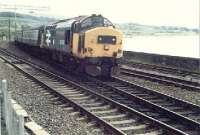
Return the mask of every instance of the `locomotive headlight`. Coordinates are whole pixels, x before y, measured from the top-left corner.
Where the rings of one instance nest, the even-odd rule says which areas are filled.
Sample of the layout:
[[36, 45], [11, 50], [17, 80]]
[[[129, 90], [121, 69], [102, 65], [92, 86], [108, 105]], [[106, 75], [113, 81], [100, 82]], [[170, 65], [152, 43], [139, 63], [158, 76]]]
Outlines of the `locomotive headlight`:
[[112, 38], [113, 43], [116, 39], [114, 38]]
[[93, 49], [89, 47], [88, 50], [90, 53], [94, 50]]
[[104, 50], [108, 51], [109, 50], [109, 46], [105, 45], [104, 46]]
[[91, 43], [94, 43], [94, 39], [93, 40], [92, 38]]
[[118, 53], [122, 53], [122, 50], [120, 49], [118, 49]]

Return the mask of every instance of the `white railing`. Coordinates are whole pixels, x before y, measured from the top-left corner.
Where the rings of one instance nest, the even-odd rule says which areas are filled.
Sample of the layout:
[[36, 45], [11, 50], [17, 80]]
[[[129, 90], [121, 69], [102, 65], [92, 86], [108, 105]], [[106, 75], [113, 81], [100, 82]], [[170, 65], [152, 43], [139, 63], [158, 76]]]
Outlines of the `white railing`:
[[[1, 118], [2, 116], [4, 120], [6, 125], [6, 130], [8, 134], [9, 135], [25, 135], [25, 128], [31, 132], [33, 134], [38, 135], [42, 133], [44, 135], [49, 135], [45, 130], [34, 122], [33, 121], [25, 122], [27, 121], [23, 121], [28, 118], [28, 115], [26, 111], [19, 105], [13, 100], [12, 101], [11, 96], [7, 89], [7, 82], [6, 80], [2, 80], [4, 81], [0, 82], [0, 92], [2, 100], [1, 98], [0, 102], [0, 109], [2, 109], [2, 114], [0, 113]], [[0, 128], [1, 130], [1, 126], [0, 124]], [[1, 107], [2, 104], [2, 108]], [[1, 135], [1, 131], [0, 134]]]
[[9, 135], [24, 135], [24, 118], [27, 117], [28, 117], [28, 115], [22, 108], [22, 107], [17, 104], [16, 103], [15, 101], [11, 99], [11, 96], [7, 90], [7, 81], [5, 80], [3, 80], [1, 84], [1, 93], [3, 97], [2, 109], [3, 111], [2, 117], [4, 118], [6, 126], [6, 130], [8, 134]]

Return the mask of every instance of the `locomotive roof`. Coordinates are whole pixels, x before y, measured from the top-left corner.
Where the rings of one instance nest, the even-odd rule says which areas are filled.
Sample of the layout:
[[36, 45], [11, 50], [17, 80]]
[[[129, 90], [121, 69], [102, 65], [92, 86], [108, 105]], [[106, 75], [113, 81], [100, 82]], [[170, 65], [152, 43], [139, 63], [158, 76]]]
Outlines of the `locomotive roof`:
[[72, 18], [61, 20], [49, 25], [47, 25], [47, 27], [58, 28], [62, 28], [71, 27], [72, 23], [76, 21], [81, 22], [87, 18], [95, 16], [93, 17], [98, 16], [103, 17], [100, 15], [93, 14], [90, 16], [80, 16]]
[[67, 19], [60, 20], [52, 24], [56, 24], [64, 22], [72, 21], [72, 20], [76, 21], [80, 21], [88, 17], [89, 16], [80, 16], [76, 17]]
[[[76, 21], [79, 21], [80, 22], [89, 17], [91, 17], [89, 16], [80, 16], [76, 17], [67, 19], [60, 20], [56, 22], [47, 24], [48, 25], [43, 25], [39, 27], [28, 29], [23, 29], [23, 31], [30, 30], [34, 30], [43, 29], [44, 27], [57, 28], [62, 28], [71, 27], [72, 23]], [[98, 15], [92, 14], [91, 16], [100, 16], [102, 15]]]
[[89, 16], [80, 16], [72, 18], [56, 21], [58, 22], [56, 22], [52, 23], [46, 26], [49, 27], [53, 27], [60, 28], [67, 27], [71, 27], [71, 24], [75, 21], [80, 21], [88, 17]]

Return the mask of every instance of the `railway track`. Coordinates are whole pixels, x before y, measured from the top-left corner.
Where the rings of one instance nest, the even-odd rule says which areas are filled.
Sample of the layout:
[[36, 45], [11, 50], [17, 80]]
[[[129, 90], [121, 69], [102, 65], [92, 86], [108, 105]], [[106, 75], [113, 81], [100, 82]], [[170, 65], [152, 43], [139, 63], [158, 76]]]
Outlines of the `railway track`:
[[174, 75], [182, 77], [186, 77], [193, 78], [199, 80], [200, 78], [200, 73], [186, 70], [182, 69], [180, 69], [169, 67], [160, 66], [148, 64], [136, 62], [130, 62], [132, 63], [128, 63], [127, 65], [134, 68], [147, 70], [156, 71], [161, 73]]
[[158, 121], [149, 117], [148, 116], [133, 109], [117, 102], [107, 97], [77, 83], [52, 73], [46, 70], [36, 66], [21, 59], [12, 56], [6, 52], [6, 53], [1, 50], [1, 58], [5, 61], [10, 64], [18, 70], [23, 73], [29, 78], [30, 78], [46, 89], [53, 95], [57, 97], [61, 101], [71, 105], [77, 110], [88, 117], [93, 121], [104, 128], [109, 132], [113, 134], [121, 135], [128, 134], [143, 134], [147, 135], [166, 134], [181, 134], [181, 132]]
[[184, 88], [188, 90], [197, 91], [199, 92], [200, 90], [200, 81], [187, 80], [179, 77], [171, 76], [154, 72], [149, 72], [142, 70], [134, 68], [131, 68], [126, 66], [122, 66], [120, 69], [120, 71], [121, 75], [132, 76], [132, 77], [136, 77], [149, 80], [152, 81], [166, 84], [171, 85], [178, 87]]
[[[118, 102], [136, 110], [147, 115], [152, 118], [157, 120], [171, 127], [184, 134], [191, 135], [199, 135], [200, 131], [200, 110], [199, 106], [194, 105], [166, 95], [161, 94], [151, 90], [147, 90], [147, 89], [130, 83], [125, 81], [118, 78], [114, 78], [113, 80], [103, 81], [93, 79], [95, 78], [92, 78], [88, 79], [84, 80], [86, 81], [80, 80], [78, 81], [82, 83], [83, 83], [88, 87], [92, 88], [93, 86], [93, 90], [97, 91], [105, 96], [110, 98]], [[98, 85], [98, 87], [95, 86]]]
[[[169, 134], [193, 135], [199, 135], [200, 131], [199, 116], [199, 106], [194, 105], [162, 94], [131, 83], [120, 79], [115, 77], [111, 80], [104, 81], [89, 77], [85, 76], [85, 78], [68, 76], [68, 79], [80, 85], [86, 89], [88, 89], [97, 94], [103, 95], [105, 98], [123, 106], [125, 108], [119, 109], [121, 113], [121, 111], [126, 113], [131, 114], [138, 116], [137, 122], [142, 120], [144, 125], [146, 124], [154, 129], [149, 131], [156, 134], [166, 134], [166, 132]], [[142, 132], [146, 133], [145, 130], [141, 130]], [[155, 129], [155, 125], [159, 127]], [[112, 121], [110, 125], [113, 125]], [[130, 126], [132, 124], [126, 124]], [[130, 134], [135, 133], [134, 131]], [[120, 107], [116, 105], [117, 108]], [[130, 113], [129, 111], [133, 111]], [[59, 86], [61, 85], [56, 85]]]

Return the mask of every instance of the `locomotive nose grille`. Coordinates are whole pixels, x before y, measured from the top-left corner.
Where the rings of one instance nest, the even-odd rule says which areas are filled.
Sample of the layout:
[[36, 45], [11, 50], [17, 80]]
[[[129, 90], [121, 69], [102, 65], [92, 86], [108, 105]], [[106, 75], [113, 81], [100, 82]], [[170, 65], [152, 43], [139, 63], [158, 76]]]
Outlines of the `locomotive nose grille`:
[[116, 36], [104, 36], [100, 35], [99, 37], [98, 35], [97, 43], [102, 44], [114, 44], [112, 45], [116, 44]]

